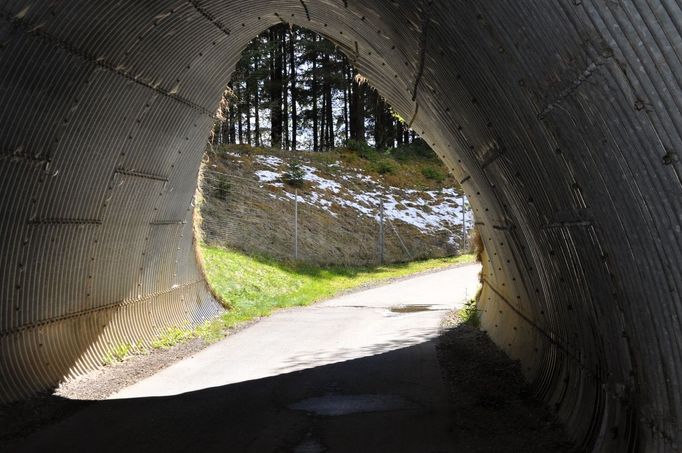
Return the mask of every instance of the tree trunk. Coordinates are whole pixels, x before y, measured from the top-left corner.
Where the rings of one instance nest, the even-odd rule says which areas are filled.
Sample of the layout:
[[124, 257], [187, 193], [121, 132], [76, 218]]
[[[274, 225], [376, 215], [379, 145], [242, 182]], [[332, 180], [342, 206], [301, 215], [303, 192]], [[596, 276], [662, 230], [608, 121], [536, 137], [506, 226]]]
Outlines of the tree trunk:
[[332, 105], [329, 93], [329, 89], [325, 94], [326, 98], [325, 104], [326, 104], [325, 114], [326, 116], [325, 120], [326, 128], [326, 145], [328, 150], [333, 148], [334, 141], [333, 138], [333, 116], [331, 115], [332, 109]]
[[236, 135], [235, 122], [235, 104], [238, 100], [233, 83], [230, 82], [229, 86], [232, 92], [231, 99], [228, 106], [228, 119], [229, 125], [228, 140], [230, 144], [235, 144]]
[[390, 107], [379, 94], [376, 90], [372, 90], [372, 98], [375, 104], [375, 109], [374, 113], [375, 119], [375, 128], [374, 132], [376, 149], [380, 150], [395, 147], [395, 128], [394, 119], [391, 113]]
[[333, 103], [332, 90], [330, 85], [327, 92], [327, 113], [328, 135], [328, 149], [334, 149], [335, 145], [335, 136], [334, 131], [335, 127], [333, 113]]
[[330, 58], [328, 53], [326, 53], [324, 58], [325, 82], [324, 87], [325, 107], [324, 113], [326, 126], [325, 135], [326, 149], [328, 150], [334, 148], [334, 135], [333, 110], [331, 76], [331, 71], [332, 71]]
[[235, 125], [236, 117], [235, 106], [231, 104], [229, 111], [229, 124], [230, 124], [228, 136], [229, 142], [231, 144], [236, 144], [236, 123]]
[[270, 87], [271, 127], [271, 146], [276, 149], [281, 149], [282, 145], [283, 125], [282, 98], [283, 70], [281, 48], [281, 39], [283, 25], [279, 25], [270, 29], [269, 34], [270, 52], [271, 50], [270, 61], [270, 68], [271, 72]]
[[[260, 91], [259, 82], [257, 78], [254, 84], [253, 83], [254, 91], [254, 140], [255, 146], [259, 147], [261, 146], [260, 125]], [[258, 73], [259, 64], [260, 62], [257, 56], [254, 61], [254, 73]]]
[[[312, 81], [311, 85], [312, 97], [312, 108], [313, 130], [313, 151], [319, 151], [318, 120], [318, 94], [317, 61], [317, 53], [316, 49], [313, 49], [312, 54]], [[315, 47], [317, 42], [317, 35], [313, 34], [313, 47]]]
[[297, 112], [297, 104], [298, 96], [296, 82], [297, 84], [297, 68], [295, 56], [295, 43], [296, 37], [295, 30], [292, 28], [289, 33], [290, 34], [289, 47], [290, 82], [291, 98], [291, 148], [294, 152], [297, 147], [297, 123], [298, 119]]
[[247, 82], [247, 87], [245, 95], [246, 99], [246, 126], [247, 144], [252, 145], [251, 117], [251, 95]]
[[385, 122], [386, 126], [386, 131], [387, 144], [389, 148], [393, 148], [397, 145], [395, 144], [396, 126], [396, 122], [391, 112], [389, 104], [385, 102], [382, 97], [382, 102], [384, 106], [384, 111], [386, 120]]
[[237, 83], [237, 105], [238, 127], [238, 134], [239, 144], [243, 144], [243, 107], [242, 109], [243, 103], [242, 94], [241, 83]]
[[[346, 77], [345, 83], [343, 85], [343, 102], [344, 100], [343, 109], [344, 131], [344, 137], [346, 142], [350, 139], [349, 120], [349, 92], [350, 86]], [[346, 75], [349, 68], [347, 59], [344, 56], [343, 60], [344, 70], [344, 75]]]
[[396, 122], [396, 138], [397, 146], [400, 147], [404, 142], [404, 124], [402, 121], [398, 120]]
[[321, 151], [325, 149], [327, 145], [326, 124], [326, 94], [324, 88], [324, 83], [323, 85], [323, 90], [321, 111], [320, 132], [320, 149]]
[[381, 150], [385, 148], [385, 118], [383, 105], [382, 101], [380, 97], [376, 91], [372, 90], [371, 98], [374, 102], [374, 117], [375, 121], [374, 128], [374, 133], [375, 147], [377, 150]]
[[283, 70], [282, 71], [282, 77], [280, 85], [280, 89], [282, 93], [282, 99], [283, 113], [282, 117], [283, 121], [283, 132], [284, 136], [283, 141], [283, 149], [290, 150], [289, 119], [289, 111], [288, 80], [290, 69], [287, 62], [287, 47], [288, 49], [287, 40], [286, 26], [283, 25], [280, 30], [280, 58]]
[[351, 85], [352, 90], [351, 94], [350, 117], [351, 139], [361, 142], [365, 142], [365, 131], [364, 122], [365, 118], [364, 113], [364, 87], [359, 84], [355, 79], [356, 71], [352, 71], [351, 74], [352, 78]]

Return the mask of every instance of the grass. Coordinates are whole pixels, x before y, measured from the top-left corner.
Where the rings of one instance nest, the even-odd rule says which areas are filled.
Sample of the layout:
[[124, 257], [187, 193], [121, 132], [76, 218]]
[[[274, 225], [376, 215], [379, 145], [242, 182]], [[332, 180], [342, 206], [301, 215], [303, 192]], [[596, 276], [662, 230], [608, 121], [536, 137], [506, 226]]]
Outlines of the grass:
[[480, 327], [480, 314], [477, 305], [476, 299], [471, 299], [466, 302], [462, 309], [458, 311], [457, 315], [461, 322], [469, 325], [476, 328]]
[[193, 337], [192, 329], [186, 327], [170, 327], [151, 343], [151, 347], [155, 349], [169, 349], [174, 346]]
[[252, 312], [260, 316], [269, 314], [273, 309], [307, 305], [332, 296], [342, 291], [370, 283], [404, 276], [428, 270], [448, 267], [453, 265], [474, 262], [473, 255], [435, 259], [374, 267], [357, 267], [337, 266], [325, 267], [303, 264], [282, 263], [262, 257], [253, 257], [222, 248], [202, 245], [205, 269], [209, 283], [220, 296], [226, 307], [244, 313]]
[[138, 353], [143, 353], [145, 349], [140, 341], [134, 345], [128, 342], [114, 346], [110, 351], [108, 352], [102, 360], [104, 365], [110, 365], [114, 363], [123, 361], [127, 356]]
[[306, 306], [353, 288], [421, 272], [475, 261], [473, 255], [463, 255], [458, 257], [437, 259], [376, 267], [321, 267], [309, 265], [280, 263], [266, 258], [256, 258], [222, 248], [203, 245], [202, 252], [207, 280], [228, 310], [217, 318], [199, 327], [196, 334], [209, 342], [221, 338], [220, 331], [234, 327], [257, 318], [268, 316], [278, 309], [299, 306]]

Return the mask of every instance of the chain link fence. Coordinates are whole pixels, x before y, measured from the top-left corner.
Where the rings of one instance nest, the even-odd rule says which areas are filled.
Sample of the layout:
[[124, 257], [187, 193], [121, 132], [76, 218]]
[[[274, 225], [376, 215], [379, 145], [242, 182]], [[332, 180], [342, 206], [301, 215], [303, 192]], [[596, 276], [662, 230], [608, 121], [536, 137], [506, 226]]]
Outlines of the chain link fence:
[[[411, 222], [407, 213], [417, 218], [422, 210], [428, 218], [430, 207], [416, 197], [417, 191], [409, 191], [411, 199], [401, 199], [395, 191], [389, 191], [378, 184], [362, 189], [348, 179], [338, 178], [323, 190], [314, 186], [296, 188], [283, 183], [273, 175], [266, 183], [256, 175], [252, 177], [238, 172], [221, 172], [207, 167], [204, 171], [201, 187], [203, 196], [201, 209], [203, 237], [207, 244], [230, 247], [249, 254], [321, 265], [373, 265], [455, 255], [460, 253], [466, 236], [466, 211], [461, 219], [454, 218], [426, 231], [416, 222]], [[449, 202], [461, 205], [450, 198]]]

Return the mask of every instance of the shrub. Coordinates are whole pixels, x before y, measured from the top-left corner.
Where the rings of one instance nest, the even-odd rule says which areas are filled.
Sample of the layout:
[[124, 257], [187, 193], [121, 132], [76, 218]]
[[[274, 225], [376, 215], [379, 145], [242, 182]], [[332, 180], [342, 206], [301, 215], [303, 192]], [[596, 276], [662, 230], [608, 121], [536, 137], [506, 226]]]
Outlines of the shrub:
[[423, 139], [418, 138], [412, 143], [408, 144], [404, 144], [392, 150], [392, 154], [396, 160], [400, 161], [421, 160], [434, 161], [439, 161], [438, 157], [432, 149], [427, 144]]
[[382, 174], [389, 174], [394, 172], [397, 166], [391, 161], [387, 159], [382, 159], [373, 163], [372, 167], [377, 173]]
[[229, 193], [231, 189], [231, 184], [227, 176], [223, 174], [217, 174], [213, 189], [213, 196], [218, 199], [225, 201], [227, 200]]
[[470, 325], [477, 328], [480, 326], [480, 318], [479, 311], [477, 307], [476, 299], [471, 299], [465, 303], [463, 308], [457, 313], [462, 322]]
[[422, 168], [421, 172], [424, 177], [428, 179], [433, 180], [437, 182], [442, 182], [446, 176], [444, 172], [434, 167], [428, 166]]
[[419, 138], [414, 140], [414, 142], [409, 145], [414, 153], [422, 157], [438, 159], [437, 155], [435, 153], [429, 145], [423, 140], [423, 139]]
[[296, 161], [291, 161], [289, 165], [288, 171], [285, 172], [282, 177], [283, 182], [293, 187], [300, 188], [304, 186], [304, 180], [305, 172], [301, 164]]
[[378, 160], [379, 154], [375, 149], [364, 141], [352, 140], [353, 139], [346, 141], [346, 147], [350, 150], [356, 152], [360, 156], [365, 159], [372, 161]]

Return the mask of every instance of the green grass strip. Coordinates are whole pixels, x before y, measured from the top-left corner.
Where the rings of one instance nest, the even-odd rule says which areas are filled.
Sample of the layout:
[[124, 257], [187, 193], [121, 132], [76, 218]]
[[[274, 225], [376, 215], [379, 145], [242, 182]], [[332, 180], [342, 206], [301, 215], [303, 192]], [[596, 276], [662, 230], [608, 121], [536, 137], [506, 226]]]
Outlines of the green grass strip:
[[[414, 274], [475, 262], [474, 254], [373, 267], [351, 267], [341, 266], [323, 267], [301, 264], [282, 263], [268, 258], [250, 256], [224, 248], [201, 245], [205, 271], [208, 282], [227, 309], [224, 313], [194, 328], [184, 325], [167, 328], [150, 346], [154, 349], [168, 349], [186, 340], [199, 337], [209, 344], [226, 337], [230, 329], [259, 318], [268, 316], [277, 310], [291, 307], [306, 306], [361, 286], [374, 284]], [[102, 360], [107, 364], [122, 360], [128, 355], [135, 353], [144, 353], [143, 347], [125, 344], [117, 347]]]
[[[465, 255], [373, 267], [351, 267], [341, 266], [321, 267], [312, 265], [283, 263], [266, 258], [249, 256], [222, 248], [202, 245], [205, 272], [209, 283], [229, 310], [208, 323], [219, 323], [223, 329], [233, 327], [256, 318], [268, 316], [278, 309], [299, 306], [306, 306], [360, 286], [373, 284], [418, 273], [462, 264], [473, 263], [476, 258], [472, 255]], [[209, 332], [207, 340], [215, 340], [217, 327]]]

